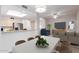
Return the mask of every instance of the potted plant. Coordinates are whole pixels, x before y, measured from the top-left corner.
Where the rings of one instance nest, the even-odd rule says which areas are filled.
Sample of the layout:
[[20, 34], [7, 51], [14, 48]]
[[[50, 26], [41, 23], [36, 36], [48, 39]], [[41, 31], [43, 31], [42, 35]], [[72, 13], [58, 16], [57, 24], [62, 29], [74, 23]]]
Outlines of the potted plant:
[[48, 30], [51, 30], [52, 25], [50, 24], [47, 25]]
[[36, 46], [39, 47], [44, 48], [50, 45], [48, 44], [46, 39], [39, 37], [36, 43]]
[[50, 32], [50, 35], [52, 35], [52, 24], [48, 24], [47, 27]]

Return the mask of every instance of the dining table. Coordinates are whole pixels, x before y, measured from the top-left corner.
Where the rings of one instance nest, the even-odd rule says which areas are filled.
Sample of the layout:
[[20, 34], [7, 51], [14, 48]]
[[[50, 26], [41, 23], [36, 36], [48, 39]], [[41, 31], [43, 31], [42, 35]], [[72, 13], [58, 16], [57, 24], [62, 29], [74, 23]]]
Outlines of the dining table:
[[18, 45], [13, 48], [13, 52], [16, 53], [50, 53], [55, 52], [55, 48], [58, 44], [60, 40], [60, 38], [53, 37], [49, 36], [40, 36], [48, 41], [46, 42], [50, 45], [48, 47], [42, 48], [40, 46], [40, 48], [36, 46], [36, 41], [37, 43], [38, 38], [32, 39], [34, 40], [26, 41], [25, 43]]

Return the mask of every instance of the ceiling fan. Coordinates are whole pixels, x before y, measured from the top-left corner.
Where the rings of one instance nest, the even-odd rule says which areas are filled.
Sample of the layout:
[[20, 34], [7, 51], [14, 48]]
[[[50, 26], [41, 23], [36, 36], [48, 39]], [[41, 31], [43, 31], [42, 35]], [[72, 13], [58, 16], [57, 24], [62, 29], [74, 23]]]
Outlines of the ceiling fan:
[[58, 12], [56, 12], [51, 14], [53, 17], [55, 19], [61, 16], [65, 15], [67, 15], [60, 11]]

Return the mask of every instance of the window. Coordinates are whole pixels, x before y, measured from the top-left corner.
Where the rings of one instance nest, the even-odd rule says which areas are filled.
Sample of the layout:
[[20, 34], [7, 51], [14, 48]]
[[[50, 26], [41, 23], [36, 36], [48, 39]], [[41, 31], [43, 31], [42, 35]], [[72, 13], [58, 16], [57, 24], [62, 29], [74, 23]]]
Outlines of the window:
[[45, 28], [45, 19], [41, 18], [40, 19], [40, 29]]
[[29, 30], [36, 30], [37, 29], [37, 25], [36, 21], [27, 20], [23, 20], [23, 28]]
[[68, 26], [69, 30], [73, 30], [74, 28], [74, 22], [72, 21], [69, 22], [69, 28]]
[[26, 30], [31, 30], [31, 22], [28, 20], [23, 20], [23, 28], [28, 29]]

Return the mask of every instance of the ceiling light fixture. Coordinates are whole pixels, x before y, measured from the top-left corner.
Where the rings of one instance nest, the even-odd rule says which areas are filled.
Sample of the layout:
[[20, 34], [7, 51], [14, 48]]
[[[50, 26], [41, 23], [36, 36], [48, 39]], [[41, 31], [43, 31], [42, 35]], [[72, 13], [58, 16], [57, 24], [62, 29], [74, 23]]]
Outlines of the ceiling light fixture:
[[55, 19], [61, 15], [60, 12], [55, 13], [53, 15], [54, 20]]
[[7, 15], [8, 15], [12, 16], [23, 17], [27, 15], [18, 11], [12, 10], [8, 10]]
[[55, 20], [58, 16], [57, 15], [53, 15], [53, 17]]
[[41, 5], [37, 5], [39, 6], [35, 6], [36, 11], [35, 9], [35, 11], [39, 13], [47, 12], [46, 11], [46, 6], [42, 5], [44, 6]]

